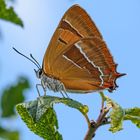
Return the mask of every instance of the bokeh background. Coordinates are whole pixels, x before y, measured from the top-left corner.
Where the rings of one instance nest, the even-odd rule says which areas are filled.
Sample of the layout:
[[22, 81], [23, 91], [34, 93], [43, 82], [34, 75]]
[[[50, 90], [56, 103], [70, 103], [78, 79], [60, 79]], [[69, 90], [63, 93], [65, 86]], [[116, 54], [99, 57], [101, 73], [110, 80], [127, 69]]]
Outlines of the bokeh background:
[[[61, 18], [67, 9], [74, 4], [79, 4], [87, 11], [94, 21], [101, 32], [114, 58], [116, 63], [118, 63], [118, 71], [128, 74], [117, 81], [119, 88], [111, 94], [106, 91], [104, 92], [125, 108], [133, 107], [137, 106], [140, 107], [140, 95], [139, 91], [140, 83], [140, 73], [139, 75], [140, 67], [140, 4], [140, 0], [118, 0], [114, 1], [110, 0], [85, 0], [87, 1], [79, 0], [40, 0], [16, 0], [13, 5], [16, 12], [23, 21], [24, 25], [24, 29], [15, 25], [2, 20], [0, 20], [0, 29], [1, 33], [0, 46], [0, 90], [5, 89], [11, 83], [15, 84], [18, 76], [25, 76], [29, 78], [32, 87], [30, 90], [26, 90], [24, 94], [27, 101], [33, 100], [37, 98], [37, 92], [35, 88], [35, 84], [41, 82], [36, 77], [33, 69], [36, 68], [32, 63], [15, 53], [12, 49], [13, 46], [28, 56], [31, 52], [35, 58], [42, 64], [42, 59], [51, 38]], [[64, 105], [60, 104], [55, 106], [59, 123], [59, 130], [65, 140], [82, 140], [87, 130], [87, 125], [82, 115], [76, 110], [67, 107]], [[129, 122], [124, 122], [124, 130], [123, 130], [114, 134], [108, 131], [109, 126], [102, 127], [97, 131], [95, 139], [98, 140], [104, 139], [115, 140], [138, 138], [140, 135], [140, 130], [134, 125]], [[36, 140], [41, 140], [41, 138], [31, 132], [25, 125], [19, 116], [18, 117], [6, 120], [0, 121], [1, 125], [11, 130], [20, 130], [20, 140], [27, 140], [31, 139]], [[89, 106], [90, 110], [89, 117], [94, 119], [98, 116], [100, 107], [100, 98], [98, 93], [83, 95], [69, 94], [70, 97], [79, 101]], [[54, 93], [48, 90], [47, 94], [60, 96], [60, 93]]]

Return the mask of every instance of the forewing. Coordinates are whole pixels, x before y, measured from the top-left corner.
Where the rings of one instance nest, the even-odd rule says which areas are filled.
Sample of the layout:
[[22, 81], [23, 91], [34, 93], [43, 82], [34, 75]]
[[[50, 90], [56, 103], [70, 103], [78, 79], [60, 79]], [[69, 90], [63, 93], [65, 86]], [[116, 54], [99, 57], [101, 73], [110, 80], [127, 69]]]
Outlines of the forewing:
[[[61, 56], [63, 53], [64, 52], [76, 42], [82, 38], [85, 38], [91, 36], [96, 36], [102, 39], [102, 37], [100, 33], [94, 23], [84, 9], [77, 5], [74, 5], [65, 13], [58, 26], [51, 40], [44, 56], [43, 63], [43, 69], [46, 74], [53, 75], [54, 77], [58, 75], [59, 74], [55, 72], [60, 70], [55, 70], [58, 69], [60, 68], [53, 65], [56, 62], [54, 61], [59, 61], [60, 63], [60, 60], [58, 60], [58, 56]], [[67, 64], [65, 63], [62, 65], [66, 65]], [[68, 66], [64, 66], [66, 67]]]

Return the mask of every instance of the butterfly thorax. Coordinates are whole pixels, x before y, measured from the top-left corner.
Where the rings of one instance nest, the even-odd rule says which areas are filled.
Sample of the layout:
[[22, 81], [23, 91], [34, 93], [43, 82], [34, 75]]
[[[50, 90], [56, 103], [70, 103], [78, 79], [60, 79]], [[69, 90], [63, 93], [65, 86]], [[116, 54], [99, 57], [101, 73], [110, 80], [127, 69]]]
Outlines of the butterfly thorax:
[[41, 77], [41, 83], [44, 89], [46, 90], [47, 88], [54, 91], [55, 92], [63, 91], [64, 90], [64, 86], [62, 82], [54, 78], [50, 77], [45, 74], [42, 74]]

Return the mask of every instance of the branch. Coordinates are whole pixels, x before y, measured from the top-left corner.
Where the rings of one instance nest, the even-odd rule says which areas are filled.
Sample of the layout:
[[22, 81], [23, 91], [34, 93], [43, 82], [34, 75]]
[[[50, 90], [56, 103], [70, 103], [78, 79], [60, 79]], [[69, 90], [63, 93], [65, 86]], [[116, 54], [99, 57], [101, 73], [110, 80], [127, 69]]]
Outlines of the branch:
[[104, 101], [105, 103], [106, 99], [103, 93], [101, 91], [100, 94], [102, 101], [101, 106], [101, 110], [99, 115], [96, 121], [93, 120], [92, 119], [88, 128], [88, 130], [85, 136], [84, 140], [92, 140], [95, 135], [96, 130], [101, 126], [107, 124], [109, 124], [110, 123], [106, 117], [106, 116], [110, 109], [110, 107], [108, 107], [108, 108], [104, 106]]

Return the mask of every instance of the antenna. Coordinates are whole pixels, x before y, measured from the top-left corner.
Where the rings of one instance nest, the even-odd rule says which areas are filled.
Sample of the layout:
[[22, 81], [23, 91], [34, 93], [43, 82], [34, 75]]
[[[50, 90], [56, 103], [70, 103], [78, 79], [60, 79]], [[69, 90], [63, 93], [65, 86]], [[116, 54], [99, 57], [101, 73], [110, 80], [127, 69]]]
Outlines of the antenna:
[[[32, 55], [32, 54], [30, 54], [31, 57], [32, 59], [30, 59], [29, 57], [26, 56], [17, 50], [17, 49], [14, 48], [13, 46], [14, 51], [16, 51], [19, 54], [26, 58], [30, 61], [35, 64], [38, 68], [41, 69], [41, 67], [37, 61]], [[33, 60], [35, 60], [33, 61]], [[32, 60], [33, 59], [33, 60]]]
[[37, 63], [40, 68], [41, 68], [40, 64], [38, 62], [33, 56], [31, 53], [30, 56], [36, 63], [36, 65]]

